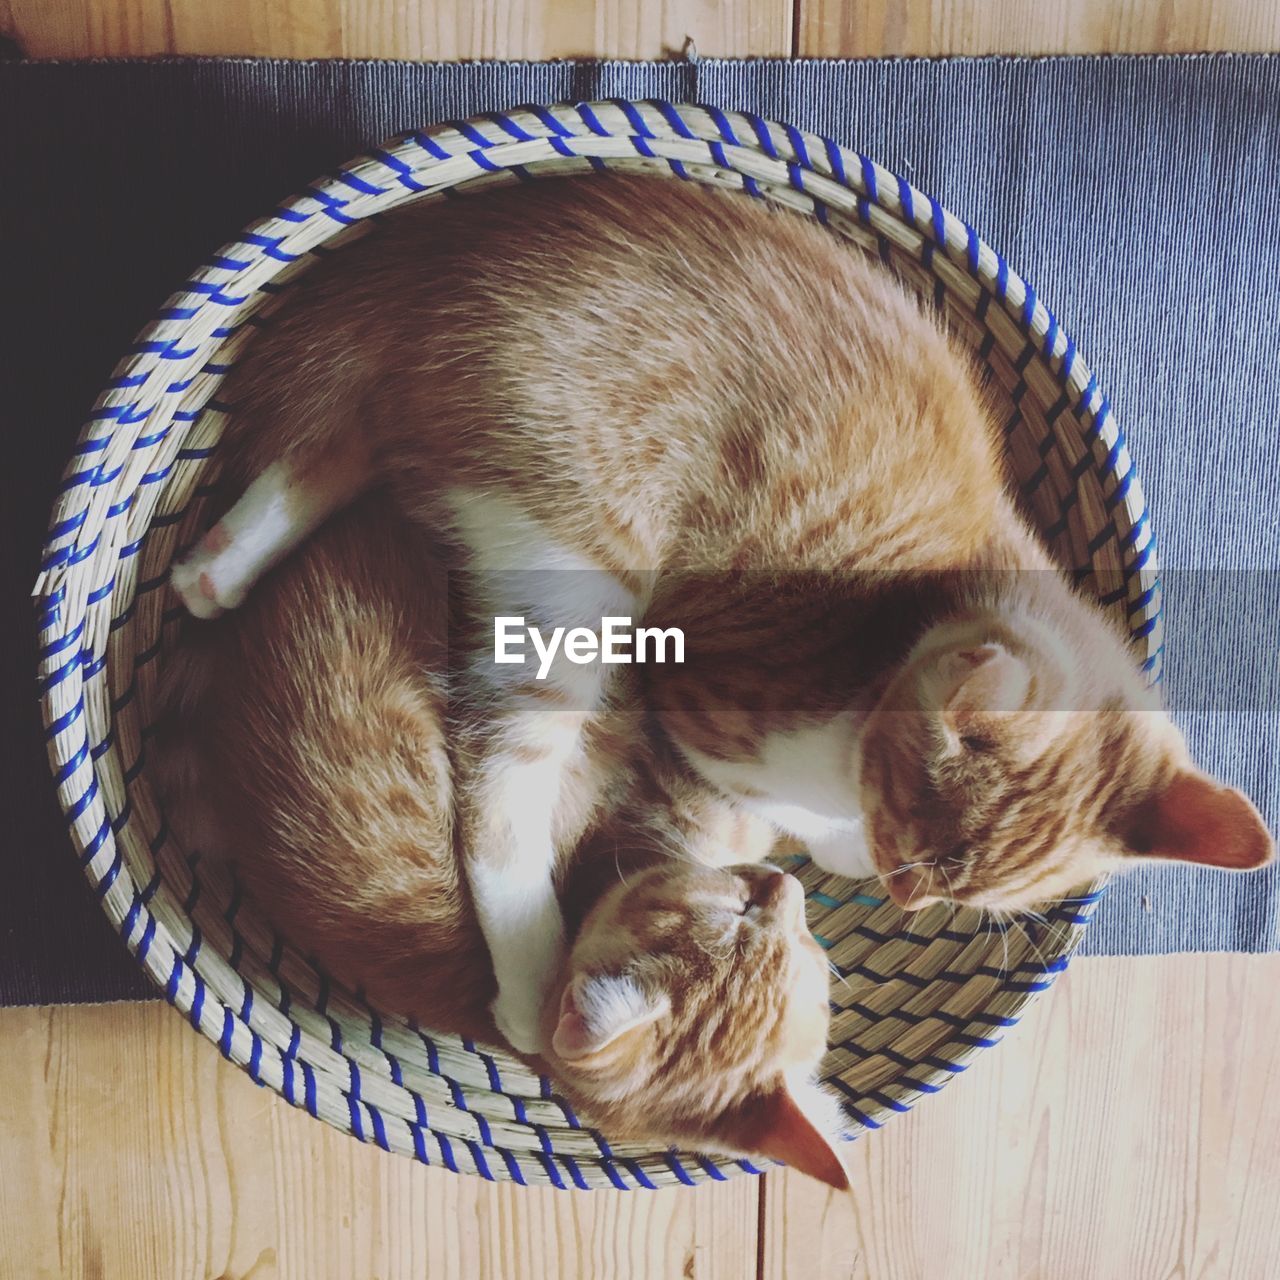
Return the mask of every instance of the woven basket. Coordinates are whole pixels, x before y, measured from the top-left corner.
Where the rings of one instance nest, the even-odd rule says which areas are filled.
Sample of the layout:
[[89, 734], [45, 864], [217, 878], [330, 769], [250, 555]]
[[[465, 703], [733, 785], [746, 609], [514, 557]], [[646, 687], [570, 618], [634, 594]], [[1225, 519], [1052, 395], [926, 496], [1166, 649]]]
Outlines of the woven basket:
[[[988, 367], [1004, 427], [1009, 468], [1029, 512], [1063, 563], [1081, 573], [1128, 627], [1141, 665], [1156, 680], [1160, 661], [1159, 591], [1150, 529], [1128, 451], [1101, 391], [1052, 314], [971, 227], [872, 161], [789, 127], [709, 108], [624, 101], [520, 110], [408, 134], [316, 183], [201, 264], [122, 359], [83, 432], [56, 502], [37, 591], [41, 647], [40, 675], [49, 758], [72, 839], [89, 880], [126, 945], [175, 1007], [257, 1081], [355, 1137], [457, 1171], [560, 1187], [692, 1185], [756, 1165], [617, 1145], [579, 1122], [548, 1082], [506, 1056], [453, 1037], [430, 1035], [332, 983], [267, 928], [220, 869], [177, 847], [147, 779], [146, 756], [158, 666], [181, 613], [166, 583], [170, 561], [197, 536], [225, 411], [216, 398], [220, 382], [288, 281], [326, 251], [365, 232], [368, 218], [410, 201], [458, 197], [496, 183], [609, 168], [730, 187], [800, 210], [887, 262], [938, 306]], [[843, 980], [833, 982], [832, 1046], [824, 1071], [846, 1100], [851, 1136], [933, 1093], [1003, 1032], [1063, 968], [1101, 891], [1100, 882], [1046, 911], [1046, 925], [996, 927], [973, 912], [936, 907], [907, 919], [876, 892], [822, 874], [799, 859], [812, 925]]]

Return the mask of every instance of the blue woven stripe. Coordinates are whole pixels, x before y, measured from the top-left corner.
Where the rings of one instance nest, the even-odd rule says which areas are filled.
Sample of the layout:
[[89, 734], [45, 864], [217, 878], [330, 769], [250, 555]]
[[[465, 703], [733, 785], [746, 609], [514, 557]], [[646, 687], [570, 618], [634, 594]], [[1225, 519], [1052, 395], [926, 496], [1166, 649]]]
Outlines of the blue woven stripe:
[[535, 1156], [541, 1163], [554, 1187], [559, 1190], [565, 1190], [566, 1186], [553, 1158], [545, 1152], [536, 1152]]
[[528, 1186], [519, 1165], [512, 1152], [505, 1148], [498, 1148], [499, 1152], [513, 1181], [520, 1186]]
[[937, 244], [946, 245], [946, 231], [945, 214], [941, 205], [936, 199], [929, 197], [931, 213], [931, 225], [932, 233]]
[[605, 137], [612, 136], [607, 128], [602, 124], [589, 104], [583, 102], [576, 107], [579, 117], [587, 126], [590, 131], [598, 136]]
[[73, 775], [88, 758], [89, 754], [89, 745], [87, 736], [82, 739], [81, 744], [77, 750], [54, 774], [55, 785], [60, 785]]
[[451, 1144], [446, 1136], [438, 1131], [432, 1131], [432, 1135], [435, 1139], [446, 1168], [451, 1172], [455, 1174], [459, 1172], [453, 1153]]
[[741, 145], [726, 115], [719, 108], [708, 105], [702, 108], [711, 119], [724, 141], [735, 146]]
[[910, 184], [903, 178], [899, 177], [897, 181], [897, 192], [903, 220], [909, 225], [914, 226], [915, 221], [914, 198]]
[[[965, 224], [966, 238], [966, 260], [970, 273], [975, 276], [979, 274], [980, 260], [980, 239], [976, 230], [973, 226]], [[985, 293], [982, 298], [987, 299]]]
[[125, 796], [124, 804], [120, 808], [120, 812], [111, 819], [111, 830], [120, 835], [129, 819], [133, 817], [133, 796]]
[[[847, 967], [835, 966], [842, 978], [856, 975], [879, 985], [900, 982], [919, 990], [924, 990], [939, 980], [963, 985], [976, 975], [1004, 979], [1007, 989], [1036, 991], [1046, 989], [1051, 983], [1034, 984], [1034, 979], [1061, 972], [1067, 967], [1066, 957], [1060, 957], [1047, 965], [1040, 962], [1022, 961], [1008, 969], [979, 965], [965, 972], [942, 969], [928, 979], [904, 970], [882, 975], [863, 963]], [[1007, 981], [1014, 972], [1025, 973], [1030, 981], [1026, 983]]]
[[339, 170], [333, 176], [338, 182], [350, 187], [358, 193], [377, 196], [387, 194], [389, 189], [372, 183], [352, 172], [345, 170]]
[[681, 138], [692, 140], [696, 140], [696, 135], [683, 120], [676, 109], [671, 103], [660, 99], [648, 99], [648, 103], [658, 110], [672, 130]]
[[409, 135], [409, 140], [434, 158], [440, 160], [446, 160], [450, 158], [450, 153], [424, 132], [419, 131]]
[[283, 241], [283, 236], [270, 237], [246, 231], [240, 233], [238, 238], [240, 242], [262, 248], [266, 256], [285, 263], [297, 261], [300, 255], [294, 254], [283, 250], [279, 247]]
[[196, 294], [215, 304], [234, 308], [243, 305], [248, 299], [248, 295], [231, 296], [225, 293], [225, 285], [206, 281], [188, 280], [181, 285], [176, 292]]
[[572, 130], [559, 122], [547, 107], [540, 105], [530, 105], [522, 108], [534, 115], [552, 135], [563, 138], [573, 137]]
[[342, 213], [348, 202], [319, 187], [312, 187], [308, 189], [308, 194], [322, 205], [320, 213], [343, 226], [353, 225], [359, 220]]
[[789, 144], [798, 163], [806, 168], [812, 167], [804, 137], [799, 130], [789, 124], [784, 124], [783, 128]]
[[753, 115], [747, 116], [761, 148], [768, 157], [775, 160], [780, 158], [768, 124], [760, 117]]
[[647, 1190], [657, 1190], [656, 1186], [646, 1174], [635, 1159], [629, 1158], [622, 1158], [621, 1163], [630, 1172], [640, 1186]]
[[45, 730], [45, 740], [49, 741], [74, 723], [84, 711], [83, 701], [78, 701], [72, 708], [49, 724]]
[[225, 1058], [231, 1058], [235, 1019], [230, 1008], [224, 1008], [222, 1030], [218, 1042], [219, 1048]]
[[412, 1138], [415, 1158], [421, 1163], [425, 1165], [431, 1164], [427, 1151], [425, 1139], [426, 1129], [422, 1125], [410, 1123], [408, 1127]]
[[122, 868], [122, 855], [118, 845], [113, 860], [96, 887], [95, 894], [99, 900], [103, 900], [116, 880]]
[[371, 154], [385, 166], [395, 173], [397, 181], [411, 191], [420, 192], [427, 190], [425, 186], [416, 180], [412, 167], [389, 152], [383, 149], [375, 149]]
[[882, 1127], [881, 1122], [875, 1120], [863, 1111], [857, 1104], [865, 1097], [860, 1091], [856, 1091], [839, 1076], [833, 1076], [826, 1082], [845, 1095], [842, 1105], [845, 1112], [849, 1115], [859, 1124], [868, 1129], [877, 1130]]
[[145, 964], [156, 930], [156, 921], [155, 916], [149, 914], [147, 919], [142, 938], [140, 939], [136, 955], [139, 964]]
[[86, 509], [53, 525], [46, 535], [45, 540], [46, 545], [76, 530], [82, 526], [87, 518], [88, 512]]
[[498, 112], [486, 113], [485, 118], [516, 140], [523, 142], [536, 141], [535, 135], [530, 134], [509, 117]]
[[354, 1136], [361, 1141], [366, 1140], [363, 1124], [360, 1112], [360, 1074], [358, 1066], [354, 1059], [348, 1059], [348, 1063], [350, 1082], [350, 1091], [348, 1095], [348, 1107], [351, 1130]]
[[379, 1110], [370, 1106], [368, 1109], [374, 1129], [374, 1142], [382, 1149], [389, 1152], [391, 1150], [386, 1131], [384, 1120]]
[[449, 121], [449, 127], [455, 130], [475, 146], [484, 149], [489, 149], [499, 144], [495, 141], [490, 139], [468, 121], [456, 121]]
[[304, 1101], [306, 1108], [311, 1115], [318, 1118], [318, 1111], [316, 1081], [313, 1069], [307, 1061], [301, 1059], [300, 1064], [304, 1081]]
[[1003, 301], [1007, 296], [1009, 273], [1009, 266], [1002, 256], [997, 255], [996, 295]]
[[834, 179], [844, 185], [849, 185], [845, 170], [842, 152], [838, 145], [829, 139], [824, 139], [825, 154]]

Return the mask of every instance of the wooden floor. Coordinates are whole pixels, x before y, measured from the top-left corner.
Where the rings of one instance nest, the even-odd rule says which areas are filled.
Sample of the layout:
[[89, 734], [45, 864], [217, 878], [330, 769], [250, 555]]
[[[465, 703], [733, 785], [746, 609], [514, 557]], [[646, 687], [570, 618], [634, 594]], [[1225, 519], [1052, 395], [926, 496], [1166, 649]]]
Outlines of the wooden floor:
[[0, 32], [17, 39], [30, 57], [77, 57], [162, 54], [228, 54], [291, 57], [382, 57], [411, 59], [608, 57], [657, 58], [677, 53], [692, 39], [700, 53], [719, 56], [847, 57], [943, 54], [1258, 51], [1280, 50], [1280, 4], [1273, 0], [0, 0]]
[[[0, 1010], [0, 1277], [102, 1280], [447, 1279], [716, 1280], [918, 1280], [1140, 1280], [1170, 1277], [1263, 1280], [1280, 1273], [1280, 955], [1080, 961], [1023, 1024], [944, 1093], [855, 1147], [856, 1209], [783, 1172], [691, 1192], [570, 1194], [489, 1186], [397, 1160], [331, 1131], [254, 1085], [164, 1005]], [[1280, 2], [1266, 0], [506, 0], [0, 0], [0, 31], [33, 58], [176, 54], [454, 58], [674, 55], [692, 39], [701, 55], [864, 55], [1280, 50]]]
[[253, 1083], [168, 1007], [159, 1004], [0, 1010], [0, 1277], [90, 1280], [417, 1280], [846, 1280], [1165, 1280], [1266, 1280], [1280, 1271], [1280, 956], [1179, 956], [1080, 961], [1011, 1034], [940, 1095], [853, 1147], [856, 1207], [782, 1171], [691, 1191], [567, 1193], [488, 1184], [415, 1165], [337, 1133]]

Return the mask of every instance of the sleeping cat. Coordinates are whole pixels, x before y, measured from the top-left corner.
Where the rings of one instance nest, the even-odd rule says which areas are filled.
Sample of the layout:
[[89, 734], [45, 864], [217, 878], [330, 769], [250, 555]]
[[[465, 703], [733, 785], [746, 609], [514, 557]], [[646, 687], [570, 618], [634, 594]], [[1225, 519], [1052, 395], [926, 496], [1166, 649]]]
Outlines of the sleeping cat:
[[[434, 549], [372, 494], [332, 521], [236, 614], [188, 635], [166, 668], [167, 735], [158, 756], [167, 773], [176, 828], [188, 845], [229, 857], [252, 896], [290, 941], [379, 1005], [433, 1028], [491, 1041], [492, 971], [455, 850], [450, 742], [467, 716], [466, 673], [448, 669], [448, 578]], [[542, 1010], [546, 1065], [578, 1111], [616, 1138], [778, 1158], [841, 1189], [848, 1180], [828, 1136], [838, 1131], [835, 1105], [811, 1081], [826, 1047], [829, 1015], [826, 956], [806, 930], [800, 882], [760, 862], [776, 839], [771, 827], [717, 795], [644, 731], [639, 700], [631, 696], [594, 714], [585, 730], [590, 750], [569, 765], [560, 813], [557, 868], [572, 946]]]
[[1189, 860], [1241, 870], [1269, 861], [1273, 843], [1249, 801], [1195, 769], [1176, 730], [1143, 687], [1117, 633], [1059, 574], [1007, 494], [994, 433], [965, 358], [892, 278], [813, 222], [742, 197], [667, 180], [609, 177], [540, 182], [395, 214], [369, 240], [318, 266], [236, 372], [234, 438], [255, 477], [240, 501], [174, 573], [174, 585], [197, 617], [236, 606], [256, 580], [334, 511], [376, 481], [388, 484], [400, 509], [427, 528], [449, 528], [475, 586], [470, 660], [490, 689], [485, 728], [464, 744], [456, 794], [469, 886], [497, 976], [496, 1021], [513, 1045], [537, 1049], [544, 992], [558, 968], [563, 938], [551, 867], [563, 780], [618, 667], [558, 662], [546, 681], [488, 657], [494, 617], [520, 616], [547, 629], [626, 615], [685, 629], [686, 663], [646, 667], [643, 693], [665, 737], [707, 781], [807, 844], [820, 866], [851, 877], [878, 874], [904, 909], [945, 897], [979, 906], [1028, 906], [1138, 857]]

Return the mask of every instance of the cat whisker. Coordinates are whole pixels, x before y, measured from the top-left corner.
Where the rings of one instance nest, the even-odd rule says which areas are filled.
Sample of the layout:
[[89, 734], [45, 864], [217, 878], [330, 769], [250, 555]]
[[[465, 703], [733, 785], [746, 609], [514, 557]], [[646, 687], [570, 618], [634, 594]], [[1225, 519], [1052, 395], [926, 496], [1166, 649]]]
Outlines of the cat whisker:
[[991, 928], [999, 928], [1002, 945], [1002, 955], [1001, 972], [1007, 974], [1008, 970], [1008, 927], [1010, 922], [1009, 918], [1002, 909], [994, 907], [986, 907], [985, 914], [989, 917]]
[[904, 873], [910, 871], [928, 868], [932, 869], [935, 864], [926, 860], [922, 860], [914, 863], [905, 864], [884, 875], [883, 879], [891, 879]]
[[947, 888], [947, 898], [954, 903], [954, 887], [950, 876], [942, 863], [938, 863], [935, 868], [942, 876]]
[[1047, 968], [1048, 963], [1044, 955], [1033, 938], [1024, 926], [1023, 931], [1028, 943], [1042, 968]]
[[614, 843], [614, 854], [615, 868], [620, 882], [625, 888], [629, 889], [630, 885], [622, 870], [620, 862], [620, 852], [617, 840]]

